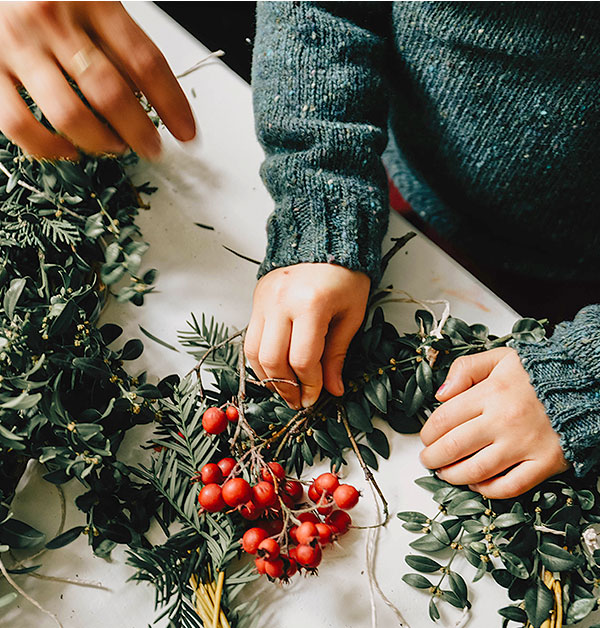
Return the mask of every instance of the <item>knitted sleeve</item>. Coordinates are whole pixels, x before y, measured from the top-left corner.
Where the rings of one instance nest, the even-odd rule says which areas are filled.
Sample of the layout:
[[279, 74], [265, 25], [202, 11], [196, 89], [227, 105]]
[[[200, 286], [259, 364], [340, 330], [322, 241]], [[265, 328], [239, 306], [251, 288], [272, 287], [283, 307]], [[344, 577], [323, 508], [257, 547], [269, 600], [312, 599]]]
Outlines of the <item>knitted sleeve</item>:
[[561, 323], [550, 338], [540, 343], [517, 342], [513, 345], [518, 352], [524, 367], [529, 374], [531, 382], [544, 406], [554, 429], [558, 432], [565, 456], [573, 465], [576, 475], [583, 476], [600, 461], [600, 305], [591, 305], [582, 309], [572, 322]]
[[257, 135], [266, 155], [260, 175], [276, 204], [267, 224], [268, 241], [266, 257], [259, 270], [259, 277], [275, 268], [303, 262], [328, 262], [363, 271], [377, 283], [380, 273], [382, 240], [386, 230], [388, 217], [387, 179], [379, 157], [386, 145], [387, 93], [380, 69], [384, 66], [386, 40], [381, 28], [391, 3], [259, 2], [257, 10], [257, 33], [254, 47], [252, 84]]

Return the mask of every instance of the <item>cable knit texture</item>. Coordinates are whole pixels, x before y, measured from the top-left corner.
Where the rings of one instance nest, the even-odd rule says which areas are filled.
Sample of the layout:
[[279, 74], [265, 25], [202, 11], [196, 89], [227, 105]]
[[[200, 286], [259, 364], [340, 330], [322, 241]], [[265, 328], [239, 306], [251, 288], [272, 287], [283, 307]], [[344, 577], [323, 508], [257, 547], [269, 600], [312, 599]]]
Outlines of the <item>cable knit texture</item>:
[[[396, 186], [420, 216], [449, 241], [472, 257], [527, 276], [585, 280], [600, 277], [599, 138], [600, 4], [590, 2], [269, 2], [258, 4], [253, 79], [257, 134], [266, 154], [261, 173], [276, 205], [268, 224], [268, 248], [259, 276], [274, 268], [302, 262], [330, 262], [366, 272], [376, 282], [380, 276], [381, 249], [388, 213], [385, 165]], [[600, 439], [600, 349], [598, 305], [583, 311], [573, 322], [563, 325], [543, 344], [518, 344], [519, 354], [579, 475], [592, 466]]]

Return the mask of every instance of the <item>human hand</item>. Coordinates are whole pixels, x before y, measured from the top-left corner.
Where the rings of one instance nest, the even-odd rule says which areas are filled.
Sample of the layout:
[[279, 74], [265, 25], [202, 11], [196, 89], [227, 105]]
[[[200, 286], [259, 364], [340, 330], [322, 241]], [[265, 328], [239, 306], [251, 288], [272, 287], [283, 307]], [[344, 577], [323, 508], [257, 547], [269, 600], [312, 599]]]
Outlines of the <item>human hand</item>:
[[349, 344], [363, 320], [370, 288], [370, 278], [362, 272], [352, 271], [340, 266], [324, 263], [304, 263], [273, 270], [260, 279], [254, 292], [253, 309], [245, 340], [245, 353], [256, 375], [263, 380], [272, 378], [298, 381], [299, 387], [275, 381], [274, 387], [292, 408], [309, 407], [317, 400], [323, 386], [334, 396], [340, 396], [344, 390], [341, 374], [344, 360]]
[[459, 358], [452, 364], [444, 384], [436, 393], [436, 398], [443, 403], [432, 414], [422, 429], [420, 435], [425, 447], [420, 456], [422, 463], [430, 469], [436, 469], [438, 477], [450, 483], [460, 485], [464, 484], [490, 498], [503, 499], [520, 495], [549, 477], [566, 470], [569, 465], [560, 446], [559, 438], [534, 390], [515, 350], [511, 348], [498, 348], [483, 353]]
[[[133, 92], [140, 91], [145, 95], [172, 134], [179, 140], [186, 141], [195, 137], [195, 125], [191, 109], [185, 96], [162, 54], [118, 2], [26, 2], [0, 2], [0, 39], [3, 48], [0, 66], [0, 130], [28, 153], [39, 158], [55, 159], [60, 158], [78, 159], [77, 147], [88, 153], [123, 153], [129, 146], [142, 157], [157, 159], [161, 149], [160, 136]], [[53, 133], [36, 120], [17, 91], [17, 85], [23, 85], [59, 134]], [[68, 83], [63, 71], [73, 79], [98, 116], [87, 107]]]

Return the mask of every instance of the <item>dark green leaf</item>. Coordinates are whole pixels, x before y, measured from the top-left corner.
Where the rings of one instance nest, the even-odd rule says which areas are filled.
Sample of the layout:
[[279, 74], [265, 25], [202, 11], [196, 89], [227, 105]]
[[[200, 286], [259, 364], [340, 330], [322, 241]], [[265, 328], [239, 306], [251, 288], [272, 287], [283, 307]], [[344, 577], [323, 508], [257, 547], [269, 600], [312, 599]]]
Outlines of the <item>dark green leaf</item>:
[[527, 616], [526, 612], [522, 609], [516, 606], [507, 606], [498, 610], [498, 613], [502, 616], [512, 621], [524, 623], [527, 621]]
[[143, 350], [143, 343], [138, 339], [130, 339], [124, 346], [121, 352], [121, 359], [126, 361], [135, 360], [142, 354]]
[[415, 373], [418, 387], [422, 390], [426, 397], [431, 397], [433, 394], [433, 372], [427, 360], [422, 359], [419, 363]]
[[356, 429], [362, 432], [370, 432], [373, 428], [370, 417], [369, 417], [360, 404], [349, 400], [345, 405], [346, 412], [349, 424]]
[[526, 579], [529, 575], [528, 570], [521, 558], [516, 555], [509, 552], [500, 552], [500, 556], [508, 571], [513, 575], [521, 579]]
[[585, 598], [581, 598], [574, 601], [569, 605], [566, 615], [566, 624], [573, 624], [581, 621], [591, 613], [596, 608], [597, 602], [596, 597], [589, 597]]
[[77, 539], [83, 531], [85, 529], [84, 526], [78, 526], [68, 530], [64, 532], [47, 543], [46, 544], [46, 548], [51, 550], [60, 548], [65, 546]]
[[378, 462], [376, 457], [372, 450], [362, 444], [358, 444], [358, 448], [361, 455], [364, 461], [367, 465], [375, 470], [379, 469], [378, 468]]
[[500, 515], [494, 519], [494, 524], [497, 528], [502, 529], [507, 528], [524, 522], [528, 519], [524, 514], [512, 513], [505, 513]]
[[402, 576], [402, 580], [411, 586], [418, 588], [425, 589], [433, 586], [431, 582], [426, 578], [420, 574], [410, 573]]
[[4, 296], [3, 305], [6, 315], [9, 319], [13, 318], [15, 308], [26, 284], [26, 278], [23, 277], [12, 280], [9, 287]]
[[556, 545], [552, 543], [546, 542], [541, 545], [538, 550], [542, 562], [547, 569], [560, 572], [572, 570], [578, 567], [582, 564], [583, 560], [582, 556], [576, 556]]
[[433, 535], [434, 534], [429, 533], [411, 542], [409, 545], [412, 548], [419, 551], [430, 552], [436, 552], [448, 546]]
[[448, 574], [449, 584], [451, 589], [457, 596], [461, 602], [461, 607], [465, 606], [468, 599], [468, 593], [467, 586], [464, 580], [461, 575], [453, 571]]
[[384, 459], [388, 459], [390, 454], [390, 448], [389, 443], [386, 436], [381, 430], [377, 429], [373, 429], [370, 433], [367, 434], [367, 440], [369, 444], [375, 452], [382, 456]]
[[371, 377], [364, 387], [364, 393], [369, 402], [375, 406], [379, 411], [385, 414], [387, 411], [387, 392], [383, 383], [375, 377]]
[[539, 628], [546, 619], [548, 619], [550, 611], [553, 607], [554, 603], [554, 597], [550, 591], [538, 577], [536, 585], [528, 590], [525, 595], [525, 608], [529, 622], [532, 624], [533, 628]]
[[14, 549], [30, 549], [39, 546], [45, 539], [45, 534], [37, 530], [26, 523], [11, 517], [0, 526], [0, 543], [5, 544]]
[[428, 522], [428, 518], [423, 514], [419, 512], [413, 511], [405, 511], [397, 513], [397, 517], [402, 520], [405, 521], [415, 522], [420, 524], [424, 524]]
[[430, 573], [437, 571], [441, 568], [441, 565], [437, 562], [427, 557], [419, 555], [406, 555], [405, 558], [406, 563], [411, 567], [419, 572]]
[[440, 618], [440, 614], [433, 597], [430, 600], [428, 610], [430, 618], [434, 621], [436, 621]]

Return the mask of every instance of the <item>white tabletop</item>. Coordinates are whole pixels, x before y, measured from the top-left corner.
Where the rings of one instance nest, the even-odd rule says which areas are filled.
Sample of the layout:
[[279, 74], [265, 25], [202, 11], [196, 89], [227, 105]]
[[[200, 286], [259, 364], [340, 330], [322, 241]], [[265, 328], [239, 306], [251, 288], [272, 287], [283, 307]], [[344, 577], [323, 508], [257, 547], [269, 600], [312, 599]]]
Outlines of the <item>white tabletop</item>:
[[[264, 225], [273, 205], [257, 174], [263, 154], [255, 138], [249, 86], [218, 60], [181, 80], [201, 130], [200, 141], [182, 147], [164, 133], [165, 153], [158, 164], [141, 163], [132, 174], [136, 183], [148, 180], [160, 189], [150, 197], [152, 208], [139, 217], [140, 228], [151, 247], [144, 259], [144, 267], [159, 269], [158, 289], [141, 308], [111, 303], [102, 319], [124, 326], [124, 338], [140, 337], [139, 324], [166, 341], [176, 343], [176, 331], [184, 328], [189, 312], [209, 314], [237, 329], [248, 323], [256, 267], [226, 251], [224, 245], [258, 260], [262, 258], [266, 241]], [[124, 564], [124, 550], [115, 550], [112, 564], [93, 556], [83, 537], [71, 545], [43, 556], [40, 573], [100, 583], [111, 590], [98, 590], [22, 576], [16, 578], [22, 587], [44, 607], [59, 616], [64, 628], [145, 628], [155, 617], [152, 588], [125, 582], [133, 571]], [[361, 628], [372, 625], [365, 557], [366, 533], [353, 529], [342, 539], [341, 547], [326, 549], [318, 578], [298, 578], [288, 587], [278, 587], [262, 579], [249, 587], [246, 596], [260, 595], [261, 625], [274, 628], [343, 627]], [[481, 322], [500, 335], [509, 331], [517, 314], [423, 236], [417, 236], [392, 263], [384, 280], [420, 299], [449, 299], [452, 313], [470, 323]], [[401, 575], [411, 570], [403, 561], [414, 535], [404, 530], [394, 515], [389, 524], [380, 534], [375, 573], [385, 594], [401, 610], [411, 628], [423, 628], [433, 625], [427, 616], [427, 596], [401, 582]], [[399, 435], [381, 424], [391, 443], [391, 459], [382, 462], [376, 477], [389, 503], [392, 515], [404, 509], [435, 513], [436, 504], [412, 480], [426, 473], [418, 461], [419, 437]], [[135, 2], [125, 6], [164, 52], [176, 74], [182, 72], [208, 54], [205, 48], [151, 3]], [[15, 516], [38, 526], [52, 539], [59, 521], [60, 503], [54, 487], [42, 481], [35, 464], [21, 483], [14, 505]], [[502, 589], [486, 578], [471, 587], [472, 615], [468, 627], [500, 626], [501, 621], [495, 610], [509, 603]], [[149, 371], [154, 381], [172, 372], [186, 373], [193, 361], [145, 339], [146, 350], [133, 367]], [[50, 628], [57, 624], [21, 598], [9, 609], [0, 610], [0, 626]], [[348, 480], [365, 492], [352, 514], [358, 525], [375, 522], [375, 506], [357, 463], [351, 462], [345, 473]], [[140, 446], [148, 438], [149, 428], [132, 429], [120, 452], [128, 462], [145, 458]], [[385, 315], [402, 331], [414, 332], [414, 305], [389, 305]], [[66, 486], [68, 508], [66, 529], [85, 522], [73, 505], [73, 497], [83, 491], [74, 481]], [[377, 626], [397, 626], [393, 613], [377, 600]], [[412, 227], [395, 214], [390, 219], [389, 237], [401, 236]], [[442, 618], [438, 626], [452, 627], [461, 613], [441, 603]], [[475, 568], [455, 561], [455, 565], [469, 582]], [[308, 478], [327, 468], [327, 463], [312, 468]], [[215, 231], [198, 228], [194, 223], [210, 224]], [[152, 540], [160, 542], [162, 533], [153, 529]], [[2, 582], [0, 595], [10, 589]], [[201, 20], [201, 4], [196, 10]]]

